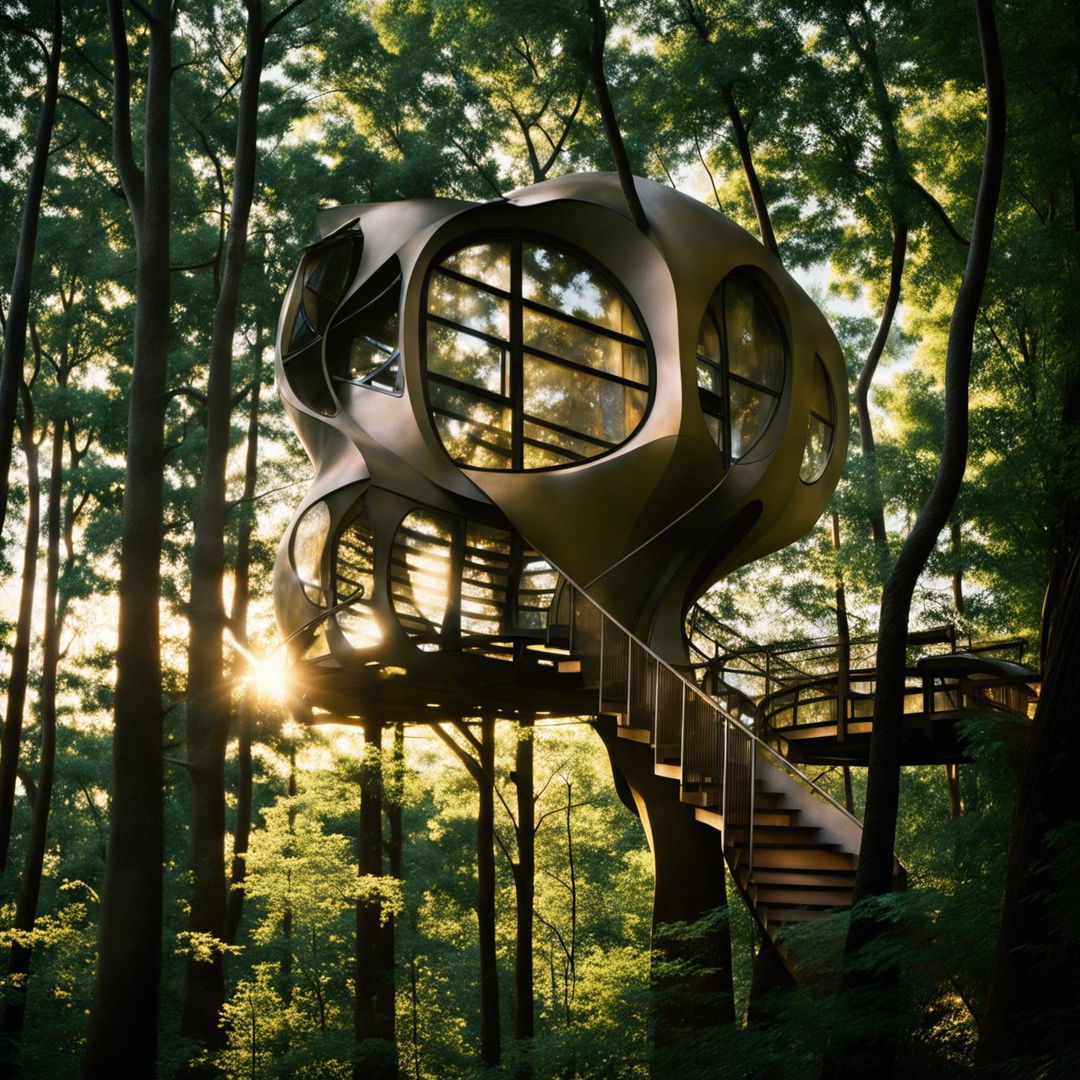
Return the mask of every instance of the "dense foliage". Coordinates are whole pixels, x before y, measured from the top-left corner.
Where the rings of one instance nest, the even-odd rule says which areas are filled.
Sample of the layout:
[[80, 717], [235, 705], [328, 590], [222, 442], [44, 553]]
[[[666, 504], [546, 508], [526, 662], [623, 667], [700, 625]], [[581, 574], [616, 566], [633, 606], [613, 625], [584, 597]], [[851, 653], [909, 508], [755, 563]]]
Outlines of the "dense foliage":
[[[514, 1040], [515, 770], [518, 726], [495, 725], [497, 1040], [482, 1032], [475, 886], [477, 782], [427, 726], [385, 730], [377, 771], [388, 842], [384, 873], [361, 872], [357, 823], [371, 748], [355, 728], [298, 726], [270, 684], [281, 657], [268, 593], [274, 549], [310, 473], [273, 397], [271, 360], [279, 300], [320, 206], [433, 195], [486, 201], [543, 178], [619, 164], [702, 198], [763, 239], [829, 313], [848, 358], [856, 430], [846, 474], [819, 528], [779, 554], [746, 567], [704, 599], [715, 614], [750, 639], [795, 641], [875, 632], [883, 581], [933, 482], [941, 454], [946, 346], [982, 169], [985, 98], [974, 13], [967, 4], [912, 0], [886, 5], [780, 0], [289, 0], [18, 3], [0, 12], [0, 269], [5, 337], [0, 432], [13, 446], [0, 523], [5, 700], [0, 758], [0, 955], [4, 963], [0, 1061], [27, 1079], [77, 1074], [102, 1014], [99, 963], [116, 932], [98, 929], [117, 786], [112, 752], [125, 708], [116, 678], [121, 579], [142, 543], [160, 543], [159, 635], [142, 640], [161, 666], [133, 723], [160, 721], [162, 901], [111, 916], [159, 944], [143, 1060], [124, 1076], [328, 1077], [387, 1076], [377, 1039], [354, 1039], [361, 911], [393, 931], [398, 1069], [415, 1080], [484, 1077], [800, 1076], [821, 1070], [829, 1034], [845, 1015], [898, 1033], [889, 1067], [896, 1076], [972, 1076], [995, 960], [1014, 792], [1025, 758], [1025, 737], [988, 721], [972, 724], [958, 800], [937, 766], [903, 770], [896, 849], [909, 871], [909, 893], [880, 901], [880, 917], [905, 929], [877, 946], [903, 953], [895, 986], [855, 1011], [831, 985], [751, 1001], [750, 968], [759, 933], [731, 889], [736, 1025], [701, 1024], [689, 1049], [653, 1030], [671, 984], [693, 984], [649, 965], [651, 866], [641, 827], [616, 796], [604, 750], [584, 720], [535, 727], [534, 1033]], [[1061, 0], [995, 5], [1010, 127], [993, 250], [975, 331], [966, 481], [916, 591], [912, 627], [951, 627], [959, 641], [1019, 638], [1027, 663], [1077, 667], [1075, 641], [1049, 648], [1078, 532], [1080, 277], [1080, 9]], [[147, 372], [150, 255], [156, 256], [168, 318], [155, 320], [164, 390], [158, 450], [132, 451], [133, 370]], [[1039, 864], [1066, 956], [1076, 956], [1076, 809], [1052, 822]], [[980, 1059], [992, 1075], [1075, 1076], [1076, 1002], [1047, 1018], [1053, 1051], [1022, 1044]], [[131, 534], [135, 483], [160, 484], [159, 523]], [[3, 431], [4, 394], [11, 392], [13, 432]], [[856, 771], [851, 796], [860, 810], [866, 779]], [[703, 997], [674, 1005], [708, 1016]], [[844, 798], [840, 771], [821, 778]]]

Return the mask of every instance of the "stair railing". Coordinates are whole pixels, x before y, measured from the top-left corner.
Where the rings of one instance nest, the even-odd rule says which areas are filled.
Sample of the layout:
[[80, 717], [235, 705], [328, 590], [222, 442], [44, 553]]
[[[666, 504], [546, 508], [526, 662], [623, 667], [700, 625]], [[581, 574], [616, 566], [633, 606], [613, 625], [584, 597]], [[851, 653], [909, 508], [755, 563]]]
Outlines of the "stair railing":
[[678, 765], [682, 784], [709, 791], [722, 814], [722, 844], [734, 860], [734, 845], [746, 841], [747, 876], [753, 869], [755, 792], [758, 755], [777, 764], [859, 827], [858, 819], [741, 721], [672, 666], [663, 660], [563, 574], [564, 584], [554, 604], [554, 622], [569, 633], [569, 651], [580, 660], [585, 686], [596, 685], [597, 714], [616, 713], [622, 716], [622, 726], [640, 728], [649, 732], [657, 765]]

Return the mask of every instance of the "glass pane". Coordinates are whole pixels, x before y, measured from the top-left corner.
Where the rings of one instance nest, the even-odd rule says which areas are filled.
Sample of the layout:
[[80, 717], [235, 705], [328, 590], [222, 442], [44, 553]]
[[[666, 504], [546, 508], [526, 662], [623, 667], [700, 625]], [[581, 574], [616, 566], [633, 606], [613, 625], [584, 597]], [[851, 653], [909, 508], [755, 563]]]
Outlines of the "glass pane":
[[510, 258], [510, 240], [500, 240], [466, 247], [444, 259], [441, 266], [494, 287], [509, 291], [511, 283]]
[[584, 365], [646, 385], [648, 381], [647, 355], [644, 348], [625, 344], [612, 338], [526, 307], [523, 311], [523, 330], [524, 344]]
[[510, 546], [511, 535], [508, 531], [471, 523], [467, 527], [465, 559], [462, 577], [461, 606], [461, 628], [463, 634], [493, 636], [501, 632], [509, 592]]
[[833, 420], [833, 397], [830, 382], [823, 363], [819, 357], [815, 356], [813, 379], [810, 398], [810, 409], [822, 419]]
[[641, 339], [643, 335], [632, 313], [615, 287], [598, 272], [570, 253], [538, 244], [525, 242], [522, 249], [522, 284], [523, 296], [555, 310], [564, 312], [623, 334]]
[[504, 339], [509, 339], [509, 302], [490, 292], [436, 272], [431, 278], [428, 291], [428, 311], [454, 323]]
[[833, 432], [832, 427], [811, 415], [808, 426], [807, 440], [800, 472], [801, 479], [811, 483], [819, 477], [827, 462], [831, 445]]
[[319, 501], [307, 509], [295, 527], [292, 549], [294, 568], [309, 600], [320, 606], [328, 606], [323, 571], [323, 556], [330, 527], [330, 512], [325, 502]]
[[429, 395], [437, 429], [443, 445], [450, 457], [457, 463], [480, 468], [511, 468], [511, 410], [470, 393], [466, 389], [451, 388], [435, 382], [429, 382]]
[[563, 433], [526, 419], [524, 429], [526, 467], [544, 467], [552, 465], [572, 463], [590, 458], [606, 451], [607, 447], [601, 446], [594, 442]]
[[745, 453], [761, 433], [770, 418], [776, 399], [733, 379], [730, 384], [731, 410], [731, 453], [733, 459], [737, 459]]
[[507, 349], [501, 349], [476, 336], [428, 321], [427, 332], [427, 369], [499, 394], [507, 394]]
[[393, 606], [401, 624], [411, 636], [433, 643], [440, 635], [449, 597], [451, 575], [450, 556], [454, 524], [445, 516], [416, 510], [401, 523], [395, 536], [391, 557], [391, 593]]
[[363, 296], [350, 298], [345, 312], [335, 321], [327, 341], [327, 361], [330, 374], [356, 380], [367, 377], [384, 364], [397, 349], [398, 339], [398, 313], [401, 283], [400, 274], [394, 274], [388, 283], [385, 275], [380, 275], [381, 281], [369, 281], [361, 290]]
[[373, 569], [374, 557], [373, 533], [365, 512], [343, 531], [337, 542], [335, 554], [335, 603], [350, 602], [335, 614], [336, 623], [352, 647], [363, 648], [378, 644], [382, 637], [373, 609], [374, 579]]
[[520, 627], [526, 629], [544, 629], [547, 625], [549, 612], [558, 580], [558, 575], [547, 561], [538, 557], [528, 559], [523, 565], [519, 581], [517, 622]]
[[710, 363], [703, 362], [699, 359], [696, 365], [697, 379], [697, 385], [720, 397], [723, 393], [722, 384], [722, 374], [720, 368]]
[[705, 418], [706, 426], [713, 441], [718, 448], [723, 449], [723, 426], [720, 418], [706, 413]]
[[[710, 311], [707, 311], [701, 323], [697, 348], [698, 357], [717, 365], [721, 364], [721, 344], [715, 321]], [[701, 364], [699, 364], [699, 385], [701, 385], [700, 378]]]
[[776, 322], [763, 296], [746, 282], [734, 277], [724, 283], [723, 293], [729, 372], [778, 391], [782, 385], [784, 370], [783, 344]]
[[[536, 419], [553, 423], [612, 444], [620, 443], [636, 428], [642, 417], [647, 399], [646, 391], [629, 387], [549, 361], [526, 354], [524, 361], [524, 407], [527, 414]], [[596, 448], [593, 453], [603, 452], [603, 448]]]

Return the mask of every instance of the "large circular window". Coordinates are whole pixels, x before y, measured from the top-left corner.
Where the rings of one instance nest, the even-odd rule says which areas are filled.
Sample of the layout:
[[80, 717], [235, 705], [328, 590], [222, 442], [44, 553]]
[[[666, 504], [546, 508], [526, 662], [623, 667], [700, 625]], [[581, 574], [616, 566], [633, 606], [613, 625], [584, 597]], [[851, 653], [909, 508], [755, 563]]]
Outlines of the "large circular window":
[[430, 273], [426, 289], [424, 338], [427, 399], [436, 430], [447, 453], [456, 463], [475, 468], [517, 470], [569, 465], [599, 456], [626, 442], [643, 421], [651, 392], [652, 368], [646, 335], [617, 284], [601, 269], [548, 240], [515, 234], [461, 244], [443, 256]]
[[770, 303], [756, 285], [741, 275], [733, 274], [720, 285], [713, 295], [701, 324], [697, 349], [697, 380], [701, 405], [711, 435], [728, 465], [746, 453], [765, 429], [776, 407], [783, 387], [786, 349], [779, 323]]

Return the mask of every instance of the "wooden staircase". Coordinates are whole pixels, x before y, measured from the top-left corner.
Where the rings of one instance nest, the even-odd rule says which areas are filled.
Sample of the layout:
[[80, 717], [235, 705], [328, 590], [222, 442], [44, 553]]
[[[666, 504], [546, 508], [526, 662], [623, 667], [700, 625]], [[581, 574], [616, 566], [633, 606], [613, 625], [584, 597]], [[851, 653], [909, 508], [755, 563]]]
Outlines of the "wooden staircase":
[[[724, 856], [738, 890], [760, 926], [776, 944], [794, 980], [804, 982], [821, 974], [821, 956], [830, 950], [816, 948], [812, 964], [785, 943], [783, 929], [850, 908], [862, 828], [858, 821], [758, 736], [744, 712], [734, 715], [628, 633], [580, 590], [568, 585], [560, 606], [567, 651], [578, 660], [586, 689], [597, 694], [595, 713], [615, 716], [619, 738], [635, 745], [635, 753], [649, 754], [654, 774], [671, 782], [671, 797], [693, 807], [696, 821], [721, 832]], [[897, 864], [895, 886], [902, 889], [904, 874]], [[837, 960], [841, 940], [835, 942]]]

